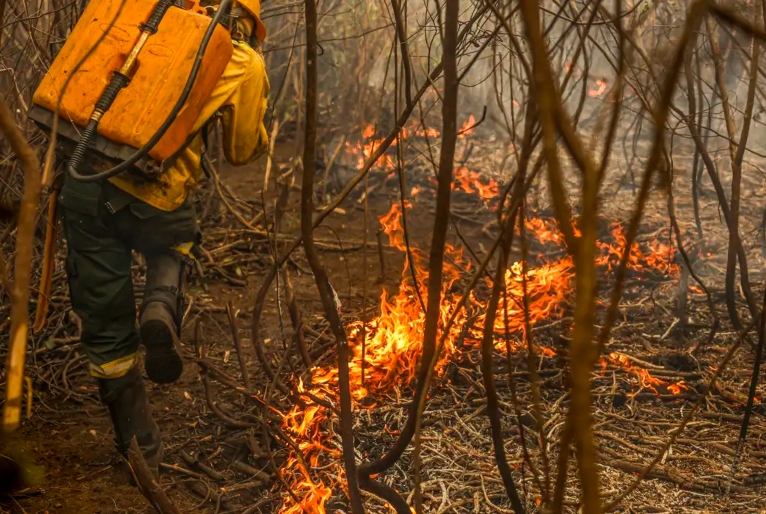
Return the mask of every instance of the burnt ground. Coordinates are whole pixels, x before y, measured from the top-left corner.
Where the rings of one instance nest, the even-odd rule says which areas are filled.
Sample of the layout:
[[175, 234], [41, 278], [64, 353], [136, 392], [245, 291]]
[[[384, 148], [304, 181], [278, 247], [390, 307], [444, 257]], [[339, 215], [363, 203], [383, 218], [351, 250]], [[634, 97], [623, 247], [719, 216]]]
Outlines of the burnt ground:
[[[192, 351], [196, 325], [208, 361], [239, 381], [239, 370], [224, 305], [230, 301], [237, 312], [244, 357], [256, 392], [268, 384], [252, 348], [250, 325], [254, 296], [270, 258], [263, 234], [244, 232], [213, 194], [200, 199], [201, 210], [207, 210], [205, 278], [196, 278], [183, 338], [188, 355], [183, 379], [172, 386], [148, 385], [152, 406], [164, 435], [167, 464], [161, 483], [182, 512], [277, 512], [285, 493], [269, 472], [269, 463], [246, 443], [259, 434], [257, 410], [239, 394], [211, 380], [215, 404], [233, 417], [228, 424], [211, 411]], [[629, 485], [707, 388], [712, 372], [737, 336], [726, 321], [709, 340], [711, 322], [703, 294], [690, 292], [686, 332], [673, 330], [679, 288], [677, 276], [650, 270], [631, 273], [609, 350], [615, 354], [593, 373], [596, 435], [601, 451], [602, 493], [611, 498]], [[39, 464], [39, 481], [32, 489], [0, 502], [0, 512], [79, 513], [153, 512], [141, 494], [126, 483], [125, 470], [112, 449], [110, 425], [77, 349], [76, 325], [68, 317], [65, 287], [57, 293], [51, 331], [35, 339], [30, 369], [35, 381], [33, 411], [12, 447]], [[766, 478], [766, 422], [757, 403], [743, 457], [732, 482], [730, 470], [752, 366], [752, 354], [747, 344], [736, 355], [698, 413], [650, 477], [618, 509], [622, 512], [761, 512]], [[492, 454], [477, 347], [468, 341], [445, 370], [432, 395], [423, 430], [424, 491], [427, 512], [510, 512]], [[356, 193], [316, 233], [323, 261], [343, 302], [347, 320], [359, 315], [365, 290], [371, 307], [378, 306], [381, 287], [396, 293], [404, 256], [384, 240], [382, 282], [376, 238], [376, 217], [388, 211], [397, 198], [395, 180], [384, 181], [381, 174], [371, 181], [369, 242], [364, 270], [363, 207]], [[533, 512], [541, 491], [524, 463], [515, 413], [526, 427], [525, 441], [535, 462], [541, 462], [541, 445], [532, 433], [531, 398], [526, 357], [519, 351], [512, 359], [521, 412], [514, 413], [504, 361], [498, 355], [496, 377], [501, 392], [507, 454], [519, 480], [523, 476], [522, 496]], [[543, 359], [538, 367], [550, 462], [556, 462], [555, 441], [560, 437], [565, 397], [566, 363], [558, 336], [567, 334], [572, 322], [566, 309], [534, 327], [535, 343], [553, 349], [557, 356]], [[355, 428], [360, 449], [374, 457], [389, 447], [403, 421], [408, 390], [404, 385], [397, 404], [393, 394], [379, 408], [357, 414]], [[293, 288], [309, 325], [311, 350], [320, 355], [330, 342], [306, 259], [299, 251], [289, 263]], [[480, 256], [493, 240], [493, 213], [474, 195], [454, 193], [460, 235]], [[705, 223], [719, 230], [708, 238], [705, 261], [698, 270], [713, 285], [718, 314], [725, 319], [720, 269], [725, 267], [725, 243], [711, 195], [703, 199]], [[235, 210], [249, 218], [260, 210], [263, 169], [261, 163], [251, 169], [221, 170]], [[261, 327], [265, 351], [276, 361], [290, 321], [270, 294]], [[409, 219], [412, 245], [427, 248], [432, 228], [433, 201], [423, 194]], [[635, 194], [628, 180], [608, 198], [604, 219], [604, 240], [609, 239], [609, 221], [626, 219]], [[641, 232], [642, 244], [654, 238], [667, 224], [662, 195], [656, 193]], [[383, 480], [401, 490], [412, 490], [411, 452]], [[299, 228], [299, 190], [295, 185], [282, 224], [283, 234], [295, 235]], [[754, 271], [762, 267], [757, 237], [748, 231]], [[347, 512], [338, 490], [328, 504], [328, 512]], [[195, 457], [221, 475], [212, 479], [198, 464], [184, 461], [184, 455]], [[532, 247], [545, 260], [561, 257], [559, 249]], [[634, 369], [643, 369], [666, 384], [649, 386]], [[284, 463], [286, 451], [273, 446], [276, 465]], [[567, 495], [568, 511], [576, 512], [576, 496]], [[677, 396], [667, 386], [681, 382], [686, 386]], [[370, 501], [370, 512], [385, 512], [378, 502]], [[758, 196], [764, 186], [754, 182], [750, 195]], [[462, 244], [453, 226], [449, 243]], [[267, 194], [266, 205], [273, 213], [274, 194]], [[570, 465], [572, 489], [578, 477]], [[282, 162], [288, 162], [290, 149], [284, 148]], [[679, 202], [679, 209], [688, 209], [688, 201]], [[755, 211], [745, 218], [758, 221]], [[321, 362], [331, 362], [331, 350]]]

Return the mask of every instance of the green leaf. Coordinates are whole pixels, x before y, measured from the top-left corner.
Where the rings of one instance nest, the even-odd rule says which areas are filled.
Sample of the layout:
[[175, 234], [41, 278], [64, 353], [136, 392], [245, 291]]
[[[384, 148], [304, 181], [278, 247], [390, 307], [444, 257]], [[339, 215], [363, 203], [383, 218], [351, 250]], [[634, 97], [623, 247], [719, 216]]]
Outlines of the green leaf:
[[652, 4], [652, 0], [644, 0], [644, 1], [638, 9], [637, 12], [637, 16], [640, 18], [649, 10]]

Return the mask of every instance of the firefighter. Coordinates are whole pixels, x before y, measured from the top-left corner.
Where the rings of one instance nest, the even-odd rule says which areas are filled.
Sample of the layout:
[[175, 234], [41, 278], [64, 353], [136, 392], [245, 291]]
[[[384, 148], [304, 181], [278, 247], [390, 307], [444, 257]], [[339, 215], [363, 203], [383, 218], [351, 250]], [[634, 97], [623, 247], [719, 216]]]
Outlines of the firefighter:
[[[267, 135], [263, 121], [270, 89], [260, 45], [267, 33], [260, 17], [260, 0], [239, 0], [231, 10], [229, 24], [234, 48], [233, 55], [194, 127], [195, 136], [173, 164], [158, 180], [152, 181], [126, 173], [103, 182], [87, 183], [67, 177], [59, 194], [64, 232], [68, 251], [66, 266], [72, 306], [82, 323], [81, 340], [89, 361], [90, 371], [98, 383], [101, 401], [107, 406], [114, 427], [116, 448], [124, 457], [134, 435], [149, 465], [156, 474], [164, 454], [160, 431], [151, 413], [139, 363], [139, 344], [145, 347], [145, 372], [151, 381], [161, 384], [174, 383], [182, 375], [183, 364], [178, 347], [182, 315], [183, 279], [201, 241], [191, 192], [201, 176], [202, 129], [217, 113], [221, 114], [225, 158], [233, 165], [245, 165], [261, 155], [267, 147]], [[146, 283], [137, 319], [131, 268], [133, 250], [144, 255], [147, 267]]]

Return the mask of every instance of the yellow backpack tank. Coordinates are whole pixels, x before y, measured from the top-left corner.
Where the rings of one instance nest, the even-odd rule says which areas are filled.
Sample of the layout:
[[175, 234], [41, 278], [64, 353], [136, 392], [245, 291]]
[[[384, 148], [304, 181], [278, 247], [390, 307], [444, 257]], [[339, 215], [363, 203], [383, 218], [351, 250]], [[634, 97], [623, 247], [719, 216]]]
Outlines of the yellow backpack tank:
[[[36, 91], [29, 117], [48, 133], [52, 131], [54, 114], [60, 99], [59, 118], [59, 151], [69, 155], [92, 117], [97, 104], [117, 72], [138, 48], [129, 82], [117, 95], [110, 107], [98, 120], [97, 131], [88, 151], [96, 153], [96, 160], [104, 159], [101, 169], [124, 159], [149, 142], [172, 111], [186, 85], [203, 38], [212, 21], [194, 0], [186, 1], [186, 9], [170, 6], [152, 34], [142, 36], [147, 21], [161, 0], [91, 0], [88, 6]], [[230, 60], [233, 50], [230, 33], [222, 26], [217, 24], [207, 45], [195, 80], [185, 103], [165, 133], [147, 154], [153, 159], [162, 162], [171, 157], [183, 147], [205, 103]], [[99, 166], [90, 157], [85, 164], [90, 171], [99, 171]], [[68, 84], [62, 94], [62, 88], [69, 78]], [[143, 47], [138, 41], [143, 37]]]

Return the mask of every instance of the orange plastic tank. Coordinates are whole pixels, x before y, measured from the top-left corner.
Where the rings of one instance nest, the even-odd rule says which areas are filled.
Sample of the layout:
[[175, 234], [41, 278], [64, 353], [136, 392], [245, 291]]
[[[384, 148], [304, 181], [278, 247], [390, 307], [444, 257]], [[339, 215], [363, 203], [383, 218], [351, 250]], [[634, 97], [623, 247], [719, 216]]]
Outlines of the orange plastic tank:
[[[80, 127], [85, 127], [96, 103], [110, 82], [112, 73], [120, 68], [139, 38], [142, 23], [148, 20], [159, 0], [91, 0], [33, 97], [33, 103], [50, 111], [55, 111], [62, 88], [70, 74], [74, 74], [62, 96], [60, 117]], [[115, 143], [140, 148], [155, 134], [177, 102], [188, 79], [194, 60], [211, 19], [192, 10], [170, 7], [159, 25], [157, 33], [151, 36], [138, 56], [134, 74], [129, 85], [119, 93], [113, 105], [100, 121], [97, 133]], [[193, 126], [229, 61], [233, 51], [230, 35], [224, 27], [217, 26], [207, 48], [193, 88], [186, 103], [169, 129], [149, 153], [154, 160], [163, 161], [180, 149], [190, 134]]]

